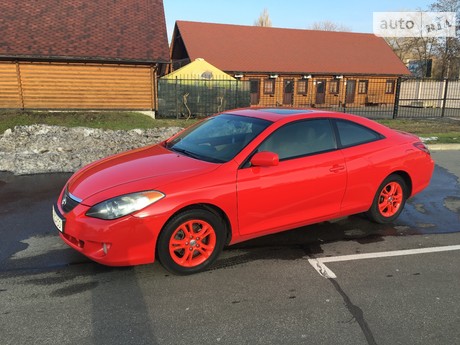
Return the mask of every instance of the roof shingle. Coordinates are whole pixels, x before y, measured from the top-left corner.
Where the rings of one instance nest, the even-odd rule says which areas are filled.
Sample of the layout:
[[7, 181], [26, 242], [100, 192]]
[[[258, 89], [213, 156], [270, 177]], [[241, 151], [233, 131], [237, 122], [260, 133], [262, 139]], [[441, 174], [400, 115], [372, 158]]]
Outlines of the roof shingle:
[[19, 1], [1, 1], [0, 6], [0, 57], [7, 58], [31, 58], [49, 60], [84, 60], [118, 62], [143, 62], [148, 63], [169, 61], [169, 50], [167, 38], [163, 4], [162, 0], [23, 0]]
[[405, 75], [409, 74], [408, 70], [383, 39], [372, 34], [291, 29], [206, 23], [182, 21], [177, 21], [175, 33], [180, 34], [189, 57], [192, 61], [198, 58], [204, 58], [210, 63], [227, 72], [266, 72], [328, 74]]

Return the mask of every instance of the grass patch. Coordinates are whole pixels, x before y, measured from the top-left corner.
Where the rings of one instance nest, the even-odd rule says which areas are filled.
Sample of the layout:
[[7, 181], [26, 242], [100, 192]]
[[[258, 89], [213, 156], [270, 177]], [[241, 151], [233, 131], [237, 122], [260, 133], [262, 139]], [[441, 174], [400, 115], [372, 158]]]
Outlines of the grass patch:
[[392, 119], [378, 120], [376, 121], [391, 128], [415, 134], [423, 138], [438, 138], [435, 140], [430, 140], [426, 143], [460, 143], [460, 119], [443, 118], [429, 119], [418, 119], [415, 118], [411, 119]]
[[[118, 130], [128, 130], [138, 128], [143, 129], [159, 127], [187, 127], [198, 121], [197, 119], [154, 119], [138, 112], [118, 111], [42, 111], [0, 110], [0, 134], [9, 128], [13, 128], [18, 125], [46, 124], [69, 127], [85, 127]], [[424, 138], [430, 138], [437, 137], [437, 140], [432, 140], [428, 143], [460, 143], [460, 119], [443, 118], [429, 119], [414, 119], [390, 119], [378, 120], [376, 121], [392, 128], [412, 133]]]
[[46, 111], [29, 111], [7, 110], [0, 110], [0, 133], [3, 133], [6, 129], [21, 125], [43, 124], [70, 127], [84, 127], [116, 130], [145, 129], [159, 127], [171, 127], [173, 126], [186, 127], [194, 123], [197, 120], [157, 119], [153, 119], [148, 116], [138, 112], [120, 111], [90, 111], [86, 112], [80, 111], [69, 112], [57, 111], [50, 112]]

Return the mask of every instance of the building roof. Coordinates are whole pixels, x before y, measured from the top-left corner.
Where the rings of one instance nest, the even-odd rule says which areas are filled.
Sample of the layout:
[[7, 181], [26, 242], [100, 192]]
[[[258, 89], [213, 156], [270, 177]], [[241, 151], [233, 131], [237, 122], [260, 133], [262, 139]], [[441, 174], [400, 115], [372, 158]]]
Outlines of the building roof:
[[0, 1], [0, 58], [4, 59], [65, 60], [146, 63], [169, 62], [169, 48], [166, 30], [163, 0], [99, 0], [95, 1], [81, 0], [21, 0], [19, 1]]
[[199, 57], [205, 58], [208, 62], [227, 72], [261, 72], [329, 74], [404, 75], [411, 74], [406, 67], [383, 39], [372, 34], [291, 29], [206, 23], [182, 21], [177, 20], [172, 43], [172, 60], [183, 58], [174, 46], [183, 47], [189, 60], [193, 60]]
[[236, 79], [217, 68], [201, 58], [197, 58], [197, 59], [181, 68], [180, 68], [169, 74], [162, 77], [162, 79], [173, 79], [177, 78], [210, 80], [236, 80]]

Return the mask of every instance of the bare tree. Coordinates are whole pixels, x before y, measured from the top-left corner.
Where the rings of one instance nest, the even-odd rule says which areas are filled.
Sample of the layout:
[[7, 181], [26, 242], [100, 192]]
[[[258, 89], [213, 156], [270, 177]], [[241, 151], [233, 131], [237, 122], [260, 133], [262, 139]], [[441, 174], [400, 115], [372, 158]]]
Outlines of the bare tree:
[[327, 20], [324, 21], [316, 22], [315, 22], [308, 27], [307, 28], [312, 30], [329, 31], [336, 31], [347, 32], [352, 31], [351, 28], [346, 26], [342, 24], [335, 23], [331, 21]]
[[386, 37], [386, 41], [403, 63], [408, 64], [410, 60], [417, 60], [418, 64], [418, 75], [425, 77], [430, 75], [428, 68], [428, 61], [434, 59], [434, 44], [435, 40], [434, 38], [420, 37]]
[[456, 12], [457, 23], [450, 23], [451, 25], [455, 25], [456, 31], [456, 37], [444, 37], [436, 39], [434, 46], [436, 56], [439, 67], [436, 72], [436, 77], [445, 78], [458, 78], [460, 75], [460, 0], [437, 0], [436, 2], [430, 5], [430, 10], [438, 12]]
[[[384, 38], [393, 50], [404, 63], [408, 64], [410, 60], [416, 60], [417, 70], [417, 76], [439, 78], [458, 78], [460, 67], [460, 49], [459, 30], [460, 4], [459, 0], [438, 0], [430, 6], [430, 11], [441, 12], [457, 12], [457, 23], [452, 25], [457, 25], [457, 37], [390, 37]], [[430, 75], [428, 68], [430, 59], [433, 63]]]
[[261, 13], [259, 17], [254, 23], [255, 26], [268, 27], [272, 27], [272, 23], [269, 17], [269, 14], [268, 9], [264, 9], [262, 13]]

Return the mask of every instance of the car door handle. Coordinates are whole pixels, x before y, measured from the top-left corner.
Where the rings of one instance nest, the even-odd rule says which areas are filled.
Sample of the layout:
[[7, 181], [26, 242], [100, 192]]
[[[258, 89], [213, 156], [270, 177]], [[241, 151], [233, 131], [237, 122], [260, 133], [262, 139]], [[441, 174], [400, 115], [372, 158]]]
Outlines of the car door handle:
[[343, 165], [336, 165], [338, 164], [334, 165], [329, 169], [331, 171], [329, 172], [337, 173], [343, 170], [345, 170], [345, 166]]

